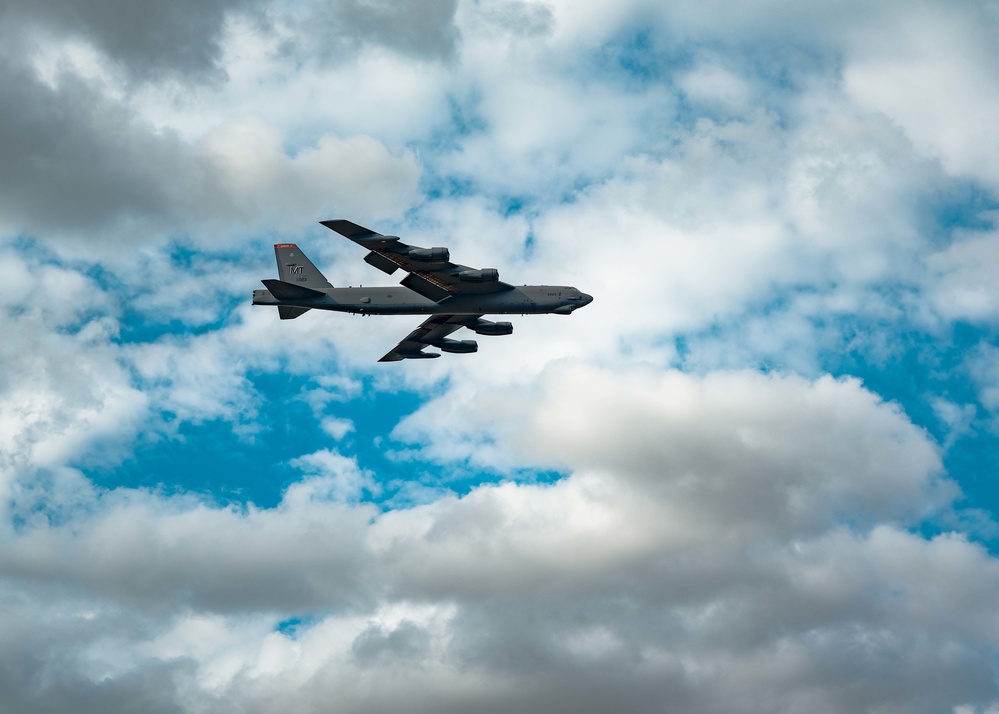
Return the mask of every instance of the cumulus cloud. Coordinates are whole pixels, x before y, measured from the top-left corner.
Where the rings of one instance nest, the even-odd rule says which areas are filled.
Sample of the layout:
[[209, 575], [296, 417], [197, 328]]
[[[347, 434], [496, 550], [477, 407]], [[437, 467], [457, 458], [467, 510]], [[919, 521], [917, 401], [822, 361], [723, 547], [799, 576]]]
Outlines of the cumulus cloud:
[[[344, 711], [363, 711], [414, 704], [420, 710], [458, 710], [475, 701], [499, 709], [549, 710], [554, 701], [581, 712], [623, 702], [634, 711], [654, 711], [671, 702], [692, 711], [713, 711], [734, 699], [754, 703], [750, 711], [795, 710], [799, 705], [839, 712], [887, 705], [928, 712], [957, 701], [986, 701], [992, 691], [990, 663], [999, 620], [992, 595], [999, 584], [999, 565], [981, 548], [952, 533], [929, 540], [905, 529], [952, 498], [932, 443], [900, 413], [854, 383], [737, 373], [700, 378], [645, 370], [619, 375], [571, 367], [555, 372], [524, 402], [527, 428], [508, 443], [518, 452], [571, 463], [572, 474], [550, 485], [505, 483], [383, 514], [368, 505], [344, 506], [312, 480], [289, 490], [280, 506], [268, 511], [219, 509], [177, 501], [171, 507], [140, 493], [64, 527], [35, 527], [6, 542], [2, 559], [18, 590], [33, 587], [46, 603], [44, 583], [61, 583], [85, 603], [94, 593], [145, 619], [145, 626], [117, 630], [130, 664], [93, 669], [101, 640], [84, 630], [77, 640], [92, 657], [68, 669], [69, 682], [103, 674], [107, 693], [140, 677], [153, 677], [190, 705], [268, 711], [289, 696], [305, 711], [318, 710], [335, 692]], [[301, 468], [345, 475], [359, 473], [350, 461], [326, 451], [299, 460]], [[266, 623], [309, 610], [323, 615], [289, 633], [269, 632]], [[33, 642], [34, 657], [49, 658], [51, 645]]]
[[[942, 466], [934, 446], [891, 405], [883, 405], [855, 381], [837, 382], [827, 377], [811, 384], [800, 378], [769, 377], [750, 373], [712, 373], [700, 380], [680, 373], [639, 372], [623, 378], [598, 369], [564, 367], [551, 370], [531, 391], [477, 390], [460, 395], [448, 394], [428, 404], [402, 422], [396, 434], [409, 441], [434, 445], [428, 455], [443, 459], [467, 458], [506, 468], [518, 465], [503, 456], [518, 453], [530, 463], [590, 472], [608, 468], [627, 473], [637, 489], [660, 493], [678, 511], [666, 520], [673, 524], [710, 522], [718, 529], [769, 524], [782, 529], [825, 527], [845, 514], [874, 523], [887, 519], [906, 521], [921, 515], [928, 502], [942, 507], [954, 493], [937, 479]], [[698, 503], [720, 511], [714, 513], [700, 512]], [[752, 465], [745, 472], [737, 464]]]
[[[989, 198], [995, 186], [980, 116], [989, 116], [994, 18], [979, 4], [957, 10], [934, 3], [635, 2], [351, 1], [311, 5], [234, 3], [156, 8], [138, 31], [132, 9], [45, 2], [10, 10], [0, 22], [0, 154], [0, 282], [5, 339], [0, 344], [0, 592], [0, 691], [17, 711], [328, 711], [612, 711], [830, 711], [985, 711], [995, 707], [999, 566], [989, 550], [947, 525], [971, 522], [947, 458], [997, 405], [993, 234], [986, 200], [951, 207], [956, 180]], [[597, 298], [577, 316], [517, 319], [514, 336], [483, 340], [479, 356], [390, 366], [372, 362], [416, 323], [411, 317], [359, 320], [313, 311], [291, 322], [237, 300], [272, 269], [267, 242], [300, 241], [337, 286], [384, 279], [312, 222], [339, 214], [422, 245], [448, 245], [462, 263], [500, 268], [504, 280], [574, 284]], [[185, 492], [181, 475], [160, 491], [99, 487], [86, 477], [89, 464], [115, 465], [134, 443], [164, 441], [217, 424], [232, 425], [234, 457], [274, 459], [290, 476], [274, 508]], [[905, 330], [953, 330], [978, 329], [961, 374], [941, 375], [934, 344], [912, 393], [822, 374], [834, 352], [874, 360], [906, 351]], [[269, 411], [293, 424], [281, 458], [263, 444]], [[949, 430], [941, 446], [923, 428], [928, 417]], [[962, 213], [959, 229], [935, 211]], [[953, 102], [914, 101], [927, 92]]]
[[[108, 343], [116, 337], [119, 325], [116, 319], [105, 312], [112, 306], [106, 295], [91, 281], [78, 272], [53, 265], [36, 255], [25, 259], [6, 247], [0, 254], [0, 276], [7, 287], [0, 304], [5, 333], [0, 349], [0, 358], [4, 366], [0, 380], [0, 486], [4, 499], [16, 498], [14, 482], [18, 475], [38, 469], [59, 469], [67, 463], [95, 456], [102, 445], [106, 454], [115, 453], [136, 434], [135, 419], [144, 414], [148, 398], [134, 387], [127, 371], [118, 361], [115, 347]], [[58, 299], [38, 299], [38, 292], [50, 289], [58, 293]]]
[[[62, 35], [32, 54], [8, 58], [0, 75], [8, 109], [0, 120], [0, 144], [7, 159], [0, 173], [0, 231], [43, 236], [54, 245], [53, 237], [84, 236], [92, 243], [103, 233], [104, 242], [157, 240], [179, 234], [233, 233], [262, 226], [302, 226], [302, 215], [314, 218], [335, 211], [370, 217], [393, 216], [411, 203], [420, 171], [411, 153], [400, 147], [392, 150], [366, 134], [343, 137], [323, 131], [291, 153], [286, 151], [283, 131], [250, 113], [218, 119], [189, 136], [142, 113], [142, 93], [136, 94], [103, 55]], [[12, 31], [16, 17], [6, 18], [5, 29]]]
[[95, 45], [120, 68], [140, 79], [159, 76], [167, 72], [204, 79], [218, 74], [221, 38], [230, 13], [251, 11], [261, 4], [253, 0], [212, 0], [208, 2], [180, 2], [146, 7], [127, 3], [78, 3], [61, 0], [44, 0], [36, 3], [10, 5], [5, 9], [4, 24], [9, 31], [14, 29], [35, 39], [45, 40], [53, 35], [79, 39]]
[[[302, 470], [307, 475], [307, 479], [288, 488], [284, 496], [284, 501], [292, 504], [304, 500], [333, 500], [339, 502], [357, 502], [361, 497], [363, 492], [377, 493], [379, 489], [371, 474], [360, 470], [355, 461], [334, 451], [323, 450], [294, 459], [291, 465]], [[328, 424], [323, 423], [325, 431]]]
[[22, 72], [10, 71], [0, 82], [17, 92], [0, 130], [0, 142], [10, 147], [0, 180], [4, 188], [2, 227], [9, 233], [91, 235], [91, 231], [109, 231], [116, 240], [125, 231], [138, 240], [212, 228], [224, 234], [275, 222], [280, 226], [301, 225], [301, 216], [317, 217], [333, 210], [374, 217], [399, 212], [411, 202], [420, 170], [407, 152], [394, 153], [372, 138], [323, 136], [290, 158], [282, 149], [282, 133], [258, 120], [245, 117], [214, 129], [192, 147], [171, 132], [160, 133], [75, 79], [69, 80], [56, 92]]
[[412, 155], [405, 153], [395, 156], [376, 140], [363, 136], [342, 140], [332, 136], [322, 136], [315, 146], [304, 148], [291, 158], [286, 155], [279, 132], [261, 121], [250, 119], [217, 128], [203, 138], [198, 151], [200, 160], [210, 167], [221, 188], [220, 195], [208, 196], [202, 211], [210, 215], [218, 211], [218, 203], [227, 203], [230, 210], [221, 212], [221, 218], [238, 218], [282, 224], [288, 216], [319, 215], [332, 211], [361, 216], [393, 215], [405, 209], [414, 198], [419, 169]]

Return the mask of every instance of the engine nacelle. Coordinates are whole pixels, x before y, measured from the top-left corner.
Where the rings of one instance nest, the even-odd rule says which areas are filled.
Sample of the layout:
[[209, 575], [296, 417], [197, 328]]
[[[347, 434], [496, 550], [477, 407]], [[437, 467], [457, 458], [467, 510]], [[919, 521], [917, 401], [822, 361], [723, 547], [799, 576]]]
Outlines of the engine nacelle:
[[493, 322], [481, 319], [469, 327], [477, 334], [488, 336], [499, 336], [512, 334], [513, 326], [511, 322]]
[[477, 343], [473, 340], [456, 340], [444, 339], [437, 345], [442, 351], [450, 353], [473, 353], [477, 351]]
[[458, 272], [458, 278], [463, 281], [478, 283], [486, 283], [497, 282], [499, 278], [497, 269], [493, 268], [486, 268], [479, 270], [469, 270]]
[[408, 257], [414, 260], [430, 262], [445, 262], [449, 261], [449, 250], [445, 247], [433, 247], [428, 249], [422, 248], [412, 248], [407, 252]]

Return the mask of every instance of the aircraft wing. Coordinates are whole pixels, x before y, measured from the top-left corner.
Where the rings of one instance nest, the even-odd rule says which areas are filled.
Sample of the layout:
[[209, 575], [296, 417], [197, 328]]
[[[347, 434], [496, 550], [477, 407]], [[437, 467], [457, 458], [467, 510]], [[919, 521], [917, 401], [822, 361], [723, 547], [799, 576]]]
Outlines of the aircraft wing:
[[445, 248], [420, 248], [403, 243], [398, 237], [383, 235], [346, 220], [326, 220], [322, 224], [369, 250], [364, 261], [390, 275], [400, 268], [409, 274], [401, 281], [402, 285], [436, 302], [458, 293], [488, 293], [512, 290], [512, 285], [499, 281], [496, 269], [476, 269], [450, 262], [449, 251]]
[[475, 341], [458, 341], [446, 339], [452, 332], [475, 323], [482, 315], [463, 315], [435, 314], [425, 321], [378, 361], [382, 362], [397, 361], [405, 359], [423, 359], [440, 357], [440, 353], [422, 352], [426, 346], [436, 346], [450, 352], [473, 352], [477, 350]]

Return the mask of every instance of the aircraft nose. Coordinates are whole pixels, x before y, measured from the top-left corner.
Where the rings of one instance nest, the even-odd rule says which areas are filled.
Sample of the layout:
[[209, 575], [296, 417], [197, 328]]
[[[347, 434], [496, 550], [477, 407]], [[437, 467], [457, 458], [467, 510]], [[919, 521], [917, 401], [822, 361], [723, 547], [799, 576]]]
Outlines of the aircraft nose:
[[579, 306], [581, 307], [587, 305], [593, 301], [593, 297], [591, 295], [584, 293], [580, 293], [580, 297]]

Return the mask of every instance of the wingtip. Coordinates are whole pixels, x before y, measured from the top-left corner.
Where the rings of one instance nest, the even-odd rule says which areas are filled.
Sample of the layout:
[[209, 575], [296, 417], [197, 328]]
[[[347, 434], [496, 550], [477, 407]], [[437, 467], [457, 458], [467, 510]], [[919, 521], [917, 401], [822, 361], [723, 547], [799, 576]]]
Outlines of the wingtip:
[[328, 219], [318, 222], [322, 225], [336, 232], [343, 234], [344, 230], [350, 231], [355, 228], [360, 228], [351, 222], [343, 219]]
[[352, 240], [361, 240], [368, 239], [381, 235], [376, 232], [347, 220], [341, 219], [329, 219], [320, 221], [320, 224]]
[[418, 350], [414, 352], [400, 352], [393, 350], [377, 361], [380, 362], [392, 362], [413, 359], [430, 359], [439, 358], [442, 354], [433, 352], [423, 352]]

